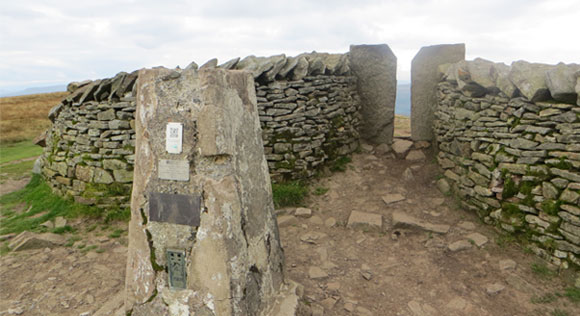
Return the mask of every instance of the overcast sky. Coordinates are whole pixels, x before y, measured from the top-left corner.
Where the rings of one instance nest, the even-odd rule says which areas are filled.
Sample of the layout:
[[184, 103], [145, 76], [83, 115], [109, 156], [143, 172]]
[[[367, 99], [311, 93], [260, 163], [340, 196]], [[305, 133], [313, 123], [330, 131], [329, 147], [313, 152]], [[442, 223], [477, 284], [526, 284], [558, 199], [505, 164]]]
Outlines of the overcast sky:
[[466, 43], [468, 60], [477, 57], [509, 63], [521, 59], [544, 63], [571, 62], [580, 63], [580, 0], [490, 0], [480, 1], [458, 0], [337, 0], [327, 1], [305, 0], [268, 1], [218, 0], [105, 0], [92, 1], [65, 0], [0, 0], [0, 91], [60, 84], [81, 80], [110, 77], [121, 71], [129, 71], [151, 66], [184, 67], [194, 60], [200, 65], [216, 56], [220, 63], [234, 57], [251, 55], [266, 56], [282, 53], [292, 56], [306, 51], [331, 52], [347, 52], [350, 44], [387, 43], [398, 57], [398, 80], [409, 80], [410, 62], [421, 46], [449, 43]]

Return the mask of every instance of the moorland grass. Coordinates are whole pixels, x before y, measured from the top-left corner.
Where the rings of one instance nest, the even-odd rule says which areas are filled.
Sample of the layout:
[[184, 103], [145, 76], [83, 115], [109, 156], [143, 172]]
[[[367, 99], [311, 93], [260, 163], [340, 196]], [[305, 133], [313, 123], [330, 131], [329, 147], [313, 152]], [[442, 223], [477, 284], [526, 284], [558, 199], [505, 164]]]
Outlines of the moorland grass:
[[37, 94], [21, 96], [0, 98], [0, 146], [32, 139], [48, 128], [51, 123], [47, 116], [51, 108], [59, 103], [63, 97], [67, 96], [67, 92], [54, 92], [56, 93]]
[[[59, 216], [70, 218], [82, 216], [87, 216], [97, 218], [102, 218], [107, 215], [105, 210], [94, 207], [78, 204], [69, 199], [62, 198], [52, 193], [50, 188], [42, 178], [38, 175], [33, 175], [28, 185], [21, 190], [4, 195], [0, 197], [0, 213], [3, 217], [0, 221], [0, 235], [12, 233], [19, 233], [23, 231], [43, 231], [47, 230], [39, 224], [52, 220]], [[14, 211], [20, 206], [25, 205], [24, 210], [20, 212]], [[66, 228], [61, 231], [54, 231], [57, 233], [63, 233], [70, 230]]]

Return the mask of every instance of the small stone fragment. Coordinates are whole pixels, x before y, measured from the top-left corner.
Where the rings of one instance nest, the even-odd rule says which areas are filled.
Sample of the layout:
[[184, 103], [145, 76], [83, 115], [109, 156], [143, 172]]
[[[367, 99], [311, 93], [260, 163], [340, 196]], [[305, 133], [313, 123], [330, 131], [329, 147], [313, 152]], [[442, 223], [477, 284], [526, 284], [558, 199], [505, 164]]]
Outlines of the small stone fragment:
[[497, 283], [493, 283], [495, 284], [489, 284], [486, 286], [486, 290], [487, 294], [493, 296], [498, 294], [505, 289], [505, 286], [501, 284]]
[[336, 219], [333, 217], [329, 217], [331, 218], [327, 218], [324, 223], [326, 225], [324, 226], [331, 227], [335, 227], [337, 223]]
[[514, 260], [508, 259], [504, 259], [506, 260], [500, 260], [499, 265], [500, 270], [502, 271], [513, 270], [516, 268], [517, 264]]
[[293, 216], [289, 215], [281, 215], [277, 217], [277, 222], [279, 227], [283, 227], [297, 225], [298, 223], [297, 219]]
[[401, 201], [405, 200], [405, 197], [402, 195], [397, 193], [395, 194], [388, 194], [383, 196], [382, 199], [384, 203], [388, 205], [391, 204]]
[[446, 179], [439, 179], [436, 184], [437, 186], [437, 187], [441, 193], [446, 194], [449, 192], [450, 192], [450, 186]]
[[426, 158], [425, 154], [421, 151], [423, 150], [411, 150], [407, 155], [405, 159], [408, 161], [424, 161]]
[[465, 221], [463, 221], [458, 224], [458, 227], [467, 230], [474, 230], [475, 228], [475, 224], [471, 222]]
[[304, 208], [300, 207], [296, 209], [295, 214], [296, 217], [309, 218], [312, 214], [312, 213], [311, 209], [307, 208]]
[[469, 241], [465, 240], [459, 240], [448, 245], [448, 249], [452, 252], [458, 252], [464, 250], [469, 249], [473, 246], [472, 245]]
[[481, 247], [488, 242], [488, 238], [485, 236], [479, 233], [475, 232], [468, 235], [465, 237], [469, 239], [468, 240], [472, 241], [479, 247]]
[[318, 216], [312, 216], [309, 220], [310, 223], [314, 225], [323, 225], [323, 220]]

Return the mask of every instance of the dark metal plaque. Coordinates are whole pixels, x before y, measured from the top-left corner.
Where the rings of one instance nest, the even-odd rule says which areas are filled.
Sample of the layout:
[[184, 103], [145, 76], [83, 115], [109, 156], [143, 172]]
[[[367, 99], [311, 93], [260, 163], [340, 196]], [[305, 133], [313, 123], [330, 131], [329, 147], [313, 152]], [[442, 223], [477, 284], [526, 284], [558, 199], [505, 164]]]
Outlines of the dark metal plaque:
[[149, 193], [149, 219], [152, 221], [193, 226], [200, 226], [201, 196], [200, 194], [194, 193], [190, 195], [157, 193]]
[[167, 249], [167, 261], [169, 276], [168, 274], [170, 288], [177, 289], [186, 289], [186, 278], [185, 255], [185, 251], [172, 249]]

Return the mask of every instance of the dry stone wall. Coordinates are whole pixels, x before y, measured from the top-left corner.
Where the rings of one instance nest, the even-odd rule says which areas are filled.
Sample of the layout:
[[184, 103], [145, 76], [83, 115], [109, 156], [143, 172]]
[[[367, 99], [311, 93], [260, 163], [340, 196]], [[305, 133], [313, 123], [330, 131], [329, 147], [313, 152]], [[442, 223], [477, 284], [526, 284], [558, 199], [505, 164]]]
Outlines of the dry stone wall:
[[134, 126], [135, 99], [131, 93], [138, 74], [119, 73], [115, 78], [71, 84], [68, 88], [71, 94], [49, 112], [49, 117], [53, 124], [46, 137], [46, 144], [43, 156], [43, 173], [55, 191], [62, 195], [74, 196], [77, 202], [105, 206], [127, 207], [133, 174], [135, 137]]
[[[271, 175], [274, 181], [305, 178], [310, 177], [326, 163], [356, 150], [359, 144], [360, 104], [356, 86], [356, 79], [351, 73], [348, 54], [307, 53], [294, 57], [280, 55], [269, 57], [249, 56], [241, 60], [237, 58], [217, 66], [217, 60], [211, 60], [199, 68], [204, 69], [217, 68], [247, 70], [254, 78], [264, 147]], [[74, 196], [77, 202], [107, 206], [127, 207], [133, 172], [135, 139], [134, 124], [135, 101], [133, 88], [138, 74], [121, 73], [113, 78], [69, 84], [70, 94], [48, 114], [53, 122], [52, 128], [47, 133], [42, 172], [56, 191], [61, 194]], [[194, 62], [185, 69], [198, 68]]]
[[534, 252], [557, 265], [566, 267], [571, 263], [580, 266], [580, 100], [578, 96], [580, 92], [580, 66], [559, 64], [555, 66], [517, 62], [509, 66], [480, 59], [438, 66], [442, 79], [438, 86], [438, 100], [435, 112], [434, 132], [439, 150], [438, 161], [444, 172], [444, 178], [439, 181], [440, 188], [445, 188], [448, 182], [461, 198], [463, 207], [475, 211], [487, 223], [496, 225], [511, 233], [521, 234], [531, 241], [530, 248]]

